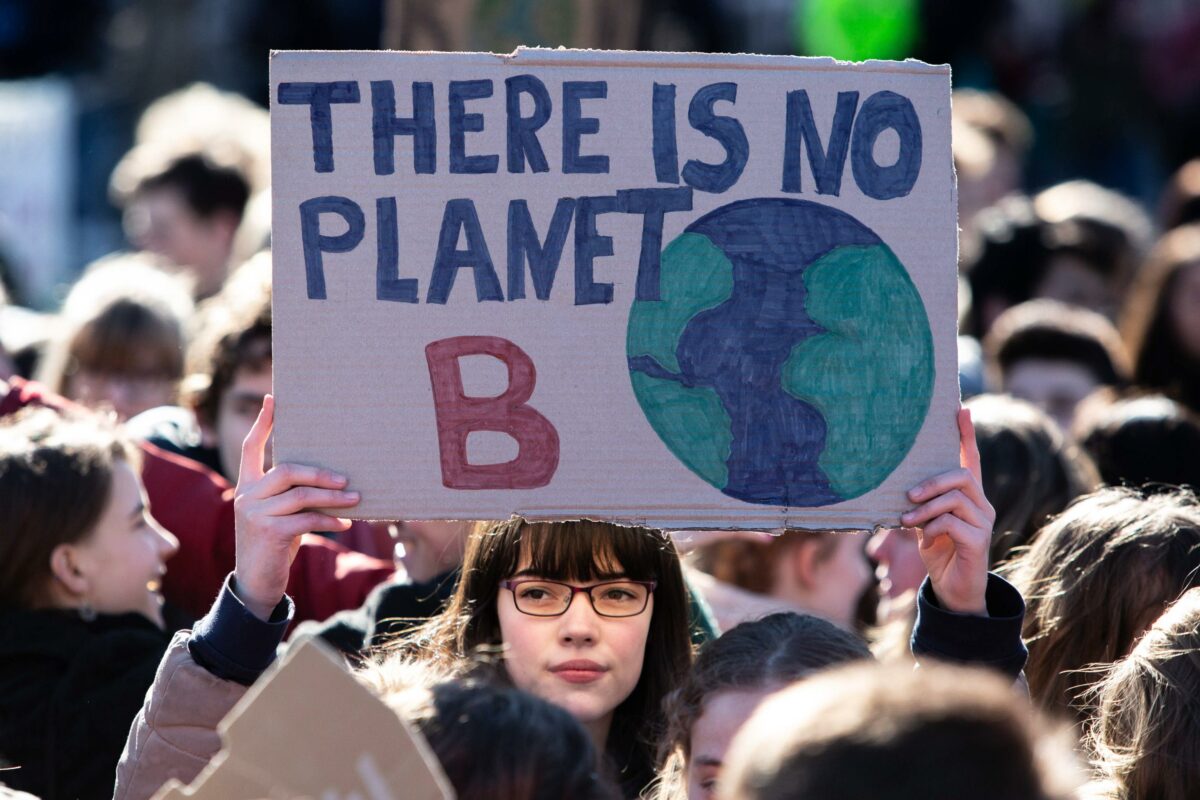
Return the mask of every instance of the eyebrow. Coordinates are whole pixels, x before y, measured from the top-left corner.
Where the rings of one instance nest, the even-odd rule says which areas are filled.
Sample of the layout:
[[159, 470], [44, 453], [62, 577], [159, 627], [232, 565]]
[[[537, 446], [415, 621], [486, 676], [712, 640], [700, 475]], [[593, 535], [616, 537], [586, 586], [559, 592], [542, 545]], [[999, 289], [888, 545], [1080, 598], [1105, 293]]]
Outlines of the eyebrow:
[[695, 763], [700, 766], [711, 767], [722, 767], [724, 762], [720, 759], [712, 756], [701, 756], [694, 759]]

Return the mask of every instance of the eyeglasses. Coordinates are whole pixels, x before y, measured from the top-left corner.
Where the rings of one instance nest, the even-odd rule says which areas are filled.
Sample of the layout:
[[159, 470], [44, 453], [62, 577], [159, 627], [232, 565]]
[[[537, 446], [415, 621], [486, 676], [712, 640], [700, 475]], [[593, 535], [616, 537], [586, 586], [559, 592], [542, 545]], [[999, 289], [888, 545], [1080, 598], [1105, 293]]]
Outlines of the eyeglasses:
[[595, 612], [603, 617], [630, 617], [640, 615], [647, 607], [649, 598], [656, 587], [656, 581], [643, 581], [625, 580], [605, 582], [585, 587], [579, 587], [564, 583], [537, 579], [501, 580], [500, 587], [511, 591], [518, 611], [532, 616], [547, 617], [559, 616], [566, 613], [576, 593], [586, 593]]

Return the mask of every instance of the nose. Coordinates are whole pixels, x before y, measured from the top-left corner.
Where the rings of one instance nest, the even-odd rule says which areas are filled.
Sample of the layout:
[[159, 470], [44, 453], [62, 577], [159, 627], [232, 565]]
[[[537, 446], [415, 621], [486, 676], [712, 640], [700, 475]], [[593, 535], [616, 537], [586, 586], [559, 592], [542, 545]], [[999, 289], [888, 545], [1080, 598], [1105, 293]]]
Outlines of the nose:
[[866, 548], [866, 554], [873, 561], [877, 563], [884, 563], [888, 560], [892, 530], [889, 528], [879, 528], [871, 535]]
[[577, 645], [582, 644], [594, 644], [597, 638], [599, 618], [592, 607], [589, 599], [584, 592], [577, 592], [573, 596], [567, 610], [560, 618], [560, 627], [559, 634], [561, 641], [565, 644]]
[[158, 548], [161, 560], [165, 561], [168, 560], [178, 552], [180, 546], [179, 539], [160, 525], [155, 522], [154, 526], [158, 539]]

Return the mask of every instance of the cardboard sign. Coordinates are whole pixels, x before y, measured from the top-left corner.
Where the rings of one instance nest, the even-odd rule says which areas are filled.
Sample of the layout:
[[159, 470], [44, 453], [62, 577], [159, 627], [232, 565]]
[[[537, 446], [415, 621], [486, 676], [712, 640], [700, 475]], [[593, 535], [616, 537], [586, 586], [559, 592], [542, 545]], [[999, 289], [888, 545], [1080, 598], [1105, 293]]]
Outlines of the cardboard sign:
[[329, 800], [454, 800], [452, 787], [423, 739], [372, 693], [349, 674], [338, 657], [319, 642], [310, 639], [291, 649], [274, 671], [256, 683], [222, 722], [219, 729], [225, 746], [188, 788], [173, 779], [155, 795], [155, 800], [256, 800], [260, 798], [315, 798]]
[[911, 485], [958, 464], [956, 333], [956, 200], [949, 136], [950, 70], [916, 62], [844, 64], [825, 59], [521, 49], [509, 56], [478, 54], [286, 52], [272, 54], [274, 361], [278, 405], [274, 457], [338, 469], [363, 494], [358, 516], [407, 519], [590, 518], [672, 528], [862, 528], [897, 522]]

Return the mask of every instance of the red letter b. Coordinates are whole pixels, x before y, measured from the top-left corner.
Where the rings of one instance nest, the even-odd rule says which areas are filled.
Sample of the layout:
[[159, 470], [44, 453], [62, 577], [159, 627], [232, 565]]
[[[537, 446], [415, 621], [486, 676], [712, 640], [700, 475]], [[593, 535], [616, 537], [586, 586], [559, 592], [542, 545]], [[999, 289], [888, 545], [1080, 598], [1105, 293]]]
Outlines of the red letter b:
[[[435, 341], [426, 346], [426, 353], [435, 404], [443, 482], [446, 487], [456, 489], [531, 489], [548, 485], [557, 467], [559, 458], [559, 438], [555, 428], [543, 415], [527, 404], [535, 386], [536, 370], [530, 357], [512, 342], [502, 338], [486, 336], [464, 336]], [[497, 397], [469, 397], [464, 393], [459, 358], [468, 355], [489, 355], [505, 363], [508, 370], [508, 388]], [[518, 455], [509, 462], [474, 466], [467, 461], [467, 437], [471, 431], [494, 431], [510, 435], [518, 444]]]

